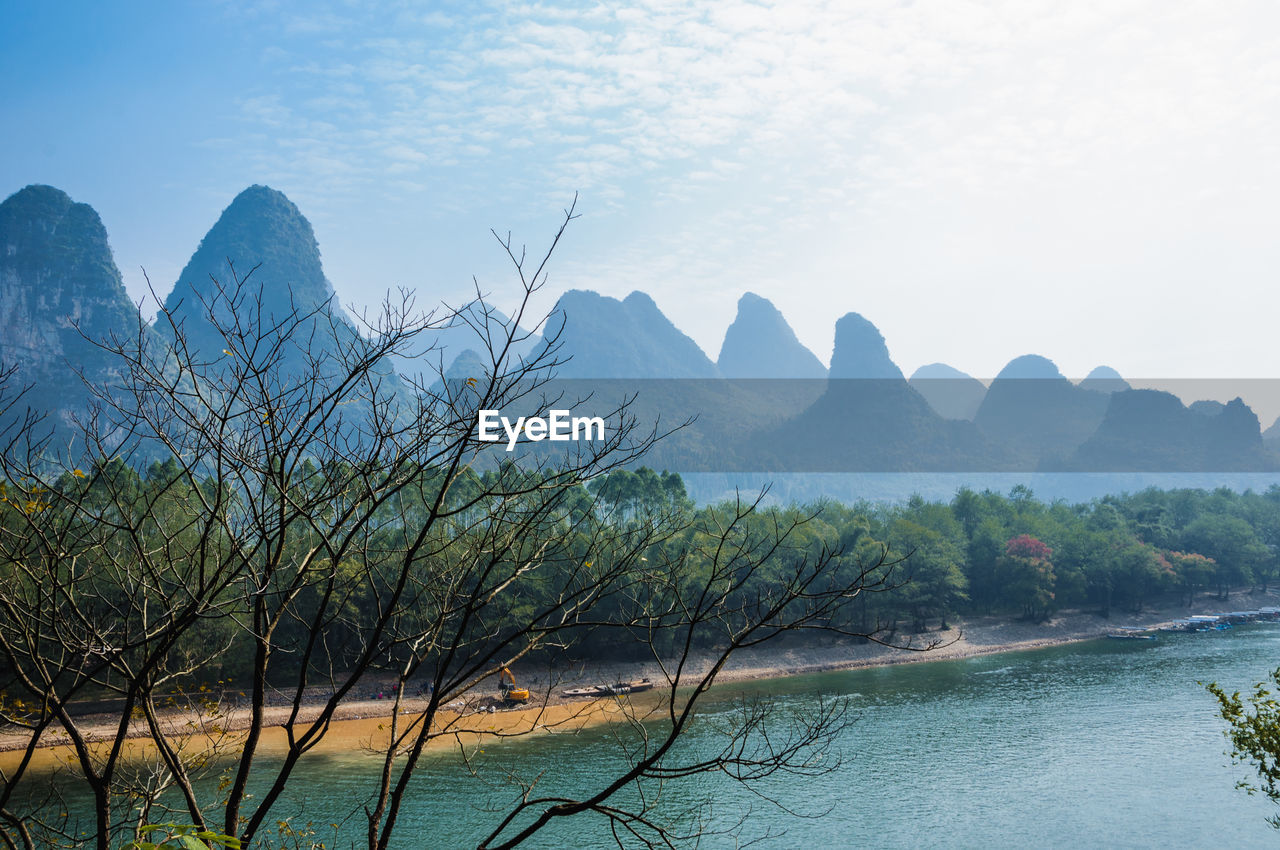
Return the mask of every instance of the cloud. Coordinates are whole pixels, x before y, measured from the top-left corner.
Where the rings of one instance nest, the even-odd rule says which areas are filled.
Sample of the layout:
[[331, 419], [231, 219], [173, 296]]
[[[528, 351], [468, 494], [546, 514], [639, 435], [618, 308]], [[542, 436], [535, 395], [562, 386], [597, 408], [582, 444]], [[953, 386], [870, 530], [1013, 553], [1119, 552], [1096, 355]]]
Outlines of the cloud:
[[[901, 258], [919, 251], [937, 255], [911, 280], [940, 287], [953, 266], [1015, 276], [1001, 250], [1032, 263], [1072, 239], [1131, 269], [1140, 261], [1134, 247], [1142, 238], [1174, 241], [1189, 225], [1174, 212], [1193, 202], [1227, 206], [1280, 186], [1280, 8], [1254, 0], [1211, 2], [1008, 0], [839, 1], [639, 0], [627, 4], [498, 2], [374, 16], [341, 3], [325, 8], [306, 26], [281, 13], [280, 48], [297, 54], [241, 104], [243, 127], [260, 167], [316, 191], [389, 194], [410, 174], [415, 194], [453, 212], [479, 206], [518, 220], [544, 214], [578, 189], [593, 215], [618, 218], [609, 228], [629, 236], [587, 248], [560, 272], [563, 285], [590, 285], [618, 295], [636, 287], [685, 299], [745, 288], [809, 274], [843, 299], [842, 281], [912, 267]], [[704, 310], [695, 334], [710, 349], [722, 316]], [[856, 291], [876, 307], [873, 287]], [[316, 40], [339, 30], [342, 43]]]

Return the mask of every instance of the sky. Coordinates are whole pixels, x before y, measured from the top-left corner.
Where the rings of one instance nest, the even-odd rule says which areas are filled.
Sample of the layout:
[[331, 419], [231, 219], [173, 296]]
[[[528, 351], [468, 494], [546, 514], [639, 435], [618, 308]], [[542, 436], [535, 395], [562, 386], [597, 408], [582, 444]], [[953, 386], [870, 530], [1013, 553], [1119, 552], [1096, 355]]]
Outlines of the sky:
[[535, 307], [545, 312], [564, 289], [585, 288], [618, 297], [640, 288], [714, 360], [744, 290], [772, 299], [813, 352], [829, 360], [836, 317], [857, 310], [877, 325], [905, 373], [937, 360], [988, 379], [1016, 355], [1038, 352], [1074, 378], [1101, 364], [1144, 378], [1276, 378], [1280, 200], [1280, 4], [1248, 0], [989, 0], [797, 2], [396, 2], [24, 3], [0, 0], [0, 196], [34, 183], [52, 183], [100, 212], [131, 296], [145, 298], [144, 268], [162, 298], [221, 210], [246, 186], [261, 182], [285, 192], [314, 224], [327, 274], [345, 305], [360, 309], [400, 286], [416, 289], [420, 304], [463, 300], [477, 283], [503, 307], [518, 291], [490, 227], [541, 252], [576, 196], [579, 214], [553, 258], [548, 285]]

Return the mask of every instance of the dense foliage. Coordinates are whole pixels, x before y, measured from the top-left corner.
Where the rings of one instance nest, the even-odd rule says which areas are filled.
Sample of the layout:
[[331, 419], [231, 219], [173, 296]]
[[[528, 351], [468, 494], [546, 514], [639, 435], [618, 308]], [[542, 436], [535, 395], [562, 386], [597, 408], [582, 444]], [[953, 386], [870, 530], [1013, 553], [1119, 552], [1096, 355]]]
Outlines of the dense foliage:
[[[1040, 620], [1063, 608], [1139, 611], [1155, 597], [1178, 594], [1186, 605], [1206, 593], [1222, 599], [1231, 587], [1265, 586], [1275, 578], [1280, 537], [1280, 486], [1263, 493], [1195, 490], [1148, 491], [1073, 505], [1041, 502], [1021, 486], [1006, 494], [961, 489], [948, 504], [914, 498], [901, 505], [827, 503], [759, 510], [764, 521], [781, 524], [803, 521], [790, 545], [798, 551], [840, 550], [841, 570], [852, 571], [881, 560], [889, 590], [863, 597], [839, 616], [862, 630], [919, 632], [939, 626], [955, 615], [996, 614]], [[549, 534], [540, 542], [542, 569], [502, 603], [526, 613], [553, 602], [549, 594], [563, 592], [563, 575], [607, 556], [598, 546], [603, 538], [626, 547], [628, 526], [651, 522], [654, 516], [680, 517], [681, 534], [644, 538], [653, 559], [680, 560], [692, 587], [706, 570], [695, 529], [713, 527], [729, 505], [693, 506], [679, 474], [644, 469], [615, 471], [567, 491], [536, 525]], [[115, 460], [64, 474], [58, 491], [82, 493], [84, 502], [117, 512], [132, 503], [137, 517], [111, 517], [112, 521], [144, 529], [151, 522], [156, 538], [137, 540], [137, 546], [167, 546], [179, 572], [185, 559], [183, 535], [169, 532], [200, 497], [180, 483], [174, 461], [153, 464], [143, 474]], [[379, 573], [352, 568], [323, 587], [342, 598], [341, 613], [329, 626], [329, 659], [354, 661], [379, 612], [376, 600], [390, 588], [378, 586]], [[237, 681], [247, 673], [252, 657], [250, 636], [230, 624], [235, 611], [207, 617], [175, 649], [192, 655], [213, 644], [228, 649], [193, 665], [189, 657], [181, 664], [191, 682]], [[319, 609], [318, 586], [307, 585], [290, 617], [280, 624], [273, 670], [292, 674], [298, 651], [310, 637], [311, 616]], [[33, 512], [44, 513], [52, 525], [65, 505], [18, 482], [0, 482], [0, 522], [29, 521]], [[375, 546], [393, 561], [408, 524], [431, 506], [402, 502], [377, 528]], [[612, 631], [593, 640], [567, 641], [575, 658], [625, 658], [641, 646]], [[449, 491], [450, 506], [463, 506], [493, 485], [501, 470], [466, 476]], [[478, 532], [468, 527], [472, 517], [486, 516], [486, 505], [474, 504], [440, 534], [437, 550], [445, 558], [447, 538]], [[320, 488], [325, 475], [351, 472], [308, 467], [298, 476], [298, 488]], [[131, 589], [102, 587], [98, 598], [106, 613], [114, 604], [112, 597]], [[95, 581], [91, 561], [75, 565], [79, 581]], [[295, 538], [298, 558], [316, 544], [308, 534]], [[190, 533], [192, 545], [225, 545]], [[758, 590], [748, 584], [737, 591], [746, 598]], [[217, 481], [205, 481], [206, 494], [218, 492]], [[438, 568], [422, 559], [422, 576]], [[753, 580], [768, 583], [770, 574], [762, 570]], [[18, 580], [6, 563], [4, 581]]]
[[[1157, 597], [1185, 602], [1271, 581], [1275, 577], [1280, 486], [1265, 492], [1151, 490], [1079, 504], [1045, 503], [1021, 486], [1006, 494], [961, 489], [950, 502], [823, 504], [752, 509], [749, 525], [740, 504], [694, 505], [676, 473], [617, 469], [542, 493], [552, 469], [529, 474], [511, 465], [459, 474], [439, 505], [422, 498], [438, 491], [431, 469], [419, 469], [362, 526], [360, 557], [326, 552], [346, 505], [327, 496], [374, 471], [302, 462], [279, 493], [255, 508], [227, 481], [192, 479], [174, 459], [138, 471], [117, 459], [65, 472], [48, 487], [20, 479], [0, 482], [0, 577], [6, 599], [39, 614], [38, 621], [8, 621], [0, 667], [0, 714], [41, 724], [52, 715], [30, 701], [28, 662], [58, 652], [74, 684], [66, 695], [102, 699], [128, 670], [149, 670], [141, 711], [153, 722], [159, 694], [306, 688], [309, 683], [336, 682], [335, 669], [381, 671], [409, 687], [468, 688], [499, 649], [526, 664], [710, 655], [732, 640], [748, 646], [760, 623], [786, 622], [794, 640], [808, 628], [889, 641], [941, 627], [956, 615], [990, 614], [1041, 620], [1064, 608], [1139, 610]], [[291, 503], [326, 506], [288, 519], [264, 549], [245, 549], [235, 524], [201, 523], [242, 509], [266, 513]], [[262, 562], [276, 565], [248, 597], [237, 583], [193, 582], [192, 570], [224, 571], [242, 559], [253, 576]], [[449, 634], [480, 664], [473, 670], [423, 650], [403, 636]], [[161, 647], [154, 640], [174, 618], [192, 620]], [[75, 678], [109, 655], [114, 672], [92, 679]], [[122, 565], [144, 562], [137, 584], [123, 581]], [[433, 515], [448, 517], [415, 541], [410, 535]], [[473, 600], [486, 600], [482, 618], [465, 619]], [[270, 622], [270, 642], [243, 622]], [[185, 604], [190, 586], [217, 588]], [[836, 590], [816, 609], [808, 602], [829, 587]], [[777, 611], [759, 608], [772, 597], [781, 601]], [[280, 613], [264, 621], [260, 604]]]
[[[1223, 600], [1231, 588], [1266, 587], [1276, 577], [1280, 542], [1280, 486], [1263, 493], [1192, 490], [1148, 490], [1098, 499], [1086, 504], [1044, 503], [1023, 486], [1005, 494], [961, 488], [948, 504], [914, 498], [900, 505], [823, 503], [815, 506], [770, 509], [779, 518], [817, 512], [807, 531], [815, 541], [844, 545], [846, 558], [866, 557], [867, 551], [887, 551], [898, 586], [865, 602], [867, 622], [919, 631], [956, 614], [1002, 614], [1040, 620], [1063, 608], [1095, 610], [1108, 617], [1114, 610], [1139, 611], [1156, 597], [1172, 596], [1189, 605], [1206, 593]], [[645, 469], [637, 473], [617, 472], [592, 487], [624, 510], [657, 492], [655, 474]]]

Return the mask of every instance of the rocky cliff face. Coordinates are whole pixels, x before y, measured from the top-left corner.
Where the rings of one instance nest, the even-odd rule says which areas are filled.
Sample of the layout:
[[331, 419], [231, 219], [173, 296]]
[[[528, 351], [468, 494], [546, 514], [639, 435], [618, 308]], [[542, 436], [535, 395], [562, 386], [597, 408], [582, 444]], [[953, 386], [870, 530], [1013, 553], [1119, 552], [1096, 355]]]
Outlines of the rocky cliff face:
[[[222, 213], [183, 270], [163, 306], [169, 322], [162, 316], [157, 319], [157, 330], [171, 337], [170, 322], [179, 327], [193, 355], [214, 360], [228, 344], [217, 328], [231, 325], [233, 312], [241, 321], [266, 328], [296, 312], [313, 325], [330, 315], [349, 329], [350, 323], [334, 297], [334, 290], [323, 273], [318, 246], [310, 223], [283, 193], [257, 184], [241, 192]], [[237, 290], [236, 280], [244, 281]]]
[[833, 379], [904, 379], [903, 373], [890, 358], [884, 338], [876, 326], [858, 313], [851, 312], [840, 318], [836, 323], [834, 344], [829, 375]]
[[803, 346], [786, 320], [770, 301], [748, 291], [738, 301], [736, 318], [727, 330], [717, 362], [720, 373], [726, 378], [795, 378], [821, 379], [827, 375], [827, 370], [813, 353]]
[[[260, 391], [291, 403], [324, 404], [322, 398], [339, 390], [372, 351], [338, 301], [322, 269], [318, 247], [311, 225], [286, 195], [264, 186], [253, 186], [240, 193], [223, 212], [186, 265], [156, 320], [156, 333], [170, 344], [184, 343], [177, 356], [189, 362], [196, 378], [226, 389], [242, 381], [241, 369], [267, 376], [266, 390], [259, 390], [257, 380], [241, 395], [249, 405]], [[409, 390], [387, 357], [371, 364], [371, 381], [343, 401], [341, 414], [329, 418], [326, 425], [341, 433], [340, 440], [352, 442], [413, 414]], [[375, 404], [373, 392], [382, 400], [395, 400], [388, 409]]]
[[18, 382], [34, 385], [25, 402], [35, 409], [57, 410], [64, 423], [87, 403], [89, 393], [77, 373], [81, 373], [95, 387], [109, 386], [119, 366], [92, 341], [136, 339], [141, 325], [138, 310], [128, 297], [112, 257], [105, 228], [93, 207], [75, 202], [63, 192], [50, 186], [34, 185], [22, 189], [0, 204], [0, 362], [19, 366]]

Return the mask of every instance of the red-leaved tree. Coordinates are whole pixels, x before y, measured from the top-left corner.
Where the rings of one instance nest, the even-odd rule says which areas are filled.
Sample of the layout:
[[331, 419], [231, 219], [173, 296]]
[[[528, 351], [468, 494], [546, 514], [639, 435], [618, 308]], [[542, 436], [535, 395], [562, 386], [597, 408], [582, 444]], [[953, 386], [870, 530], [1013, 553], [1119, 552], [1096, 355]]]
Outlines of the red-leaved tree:
[[1039, 621], [1047, 618], [1053, 608], [1056, 579], [1051, 561], [1053, 551], [1047, 544], [1029, 535], [1023, 534], [1010, 539], [1006, 544], [1004, 555], [997, 561], [997, 573], [1005, 585], [1008, 598], [1019, 601], [1026, 617]]

